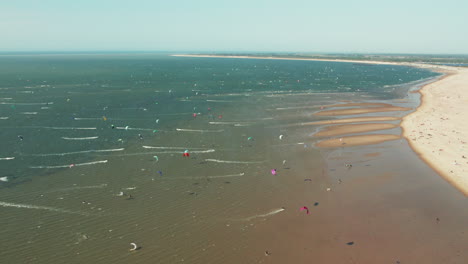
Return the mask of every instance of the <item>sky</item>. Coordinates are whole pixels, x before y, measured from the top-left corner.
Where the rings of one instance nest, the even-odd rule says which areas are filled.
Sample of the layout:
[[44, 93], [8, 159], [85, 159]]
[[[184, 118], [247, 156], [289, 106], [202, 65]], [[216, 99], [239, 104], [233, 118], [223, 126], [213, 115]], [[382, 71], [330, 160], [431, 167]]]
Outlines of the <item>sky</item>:
[[413, 53], [468, 54], [468, 0], [326, 0], [230, 0], [76, 0], [0, 0], [0, 52], [17, 51], [172, 51], [215, 52], [301, 52], [324, 53]]

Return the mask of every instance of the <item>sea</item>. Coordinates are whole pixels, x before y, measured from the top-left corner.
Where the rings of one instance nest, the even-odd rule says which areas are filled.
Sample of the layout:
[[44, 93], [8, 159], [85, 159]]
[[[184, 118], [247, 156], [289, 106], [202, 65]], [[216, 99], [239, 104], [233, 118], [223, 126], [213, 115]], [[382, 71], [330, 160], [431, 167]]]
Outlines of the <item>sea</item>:
[[[407, 66], [375, 65], [356, 63], [261, 59], [179, 57], [164, 53], [73, 53], [0, 55], [0, 263], [312, 263], [401, 263], [415, 263], [426, 258], [430, 262], [449, 258], [453, 264], [467, 260], [466, 241], [466, 199], [456, 189], [446, 182], [413, 152], [404, 138], [371, 145], [321, 149], [314, 145], [322, 139], [313, 135], [328, 125], [301, 125], [309, 122], [340, 119], [314, 115], [329, 105], [349, 103], [386, 103], [412, 110], [347, 116], [405, 116], [419, 105], [419, 94], [412, 92], [422, 85], [440, 77], [439, 73]], [[401, 134], [401, 128], [395, 128], [358, 134]], [[386, 121], [396, 125], [400, 121]]]

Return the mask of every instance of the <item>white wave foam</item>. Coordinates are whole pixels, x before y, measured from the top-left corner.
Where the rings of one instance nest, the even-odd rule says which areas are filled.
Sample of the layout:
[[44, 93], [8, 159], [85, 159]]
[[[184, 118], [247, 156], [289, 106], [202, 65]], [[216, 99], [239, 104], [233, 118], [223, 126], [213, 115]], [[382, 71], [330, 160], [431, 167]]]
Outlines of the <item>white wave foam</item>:
[[0, 98], [0, 100], [12, 100], [14, 98]]
[[220, 163], [224, 163], [237, 164], [257, 164], [265, 162], [263, 161], [230, 161], [214, 159], [205, 159], [205, 161]]
[[99, 184], [101, 185], [85, 186], [78, 186], [66, 188], [59, 189], [55, 190], [52, 190], [48, 193], [52, 192], [56, 192], [71, 191], [75, 190], [90, 189], [100, 189], [104, 188], [108, 186], [107, 184]]
[[53, 102], [37, 103], [16, 103], [4, 102], [0, 102], [0, 104], [9, 105], [48, 105], [53, 104]]
[[8, 177], [6, 176], [2, 177], [0, 177], [0, 181], [7, 182], [9, 181]]
[[202, 130], [188, 129], [176, 128], [176, 131], [183, 132], [199, 132], [204, 133], [206, 132], [211, 133], [209, 132], [216, 133], [222, 132], [225, 130]]
[[46, 210], [56, 212], [73, 214], [88, 215], [88, 214], [80, 212], [78, 212], [62, 209], [52, 207], [44, 206], [39, 206], [27, 204], [19, 204], [15, 203], [1, 202], [0, 200], [0, 206], [7, 207], [22, 208], [29, 209]]
[[144, 128], [134, 128], [126, 126], [127, 127], [115, 127], [116, 129], [123, 130], [135, 130], [148, 131], [152, 131], [156, 130], [160, 132], [168, 132], [163, 130], [158, 129]]
[[317, 106], [303, 106], [301, 107], [288, 107], [276, 108], [276, 110], [289, 110], [304, 109], [309, 109], [320, 108]]
[[236, 101], [221, 100], [209, 100], [209, 99], [205, 101], [210, 102], [214, 102], [227, 103], [234, 102]]
[[43, 128], [47, 129], [64, 130], [95, 130], [98, 128], [94, 127], [50, 127], [43, 126], [39, 127], [31, 127], [34, 128]]
[[95, 117], [91, 118], [82, 118], [76, 117], [72, 119], [77, 120], [100, 120], [104, 119], [102, 117], [98, 117], [94, 118]]
[[16, 158], [14, 157], [6, 157], [4, 158], [0, 158], [0, 160], [12, 160]]
[[143, 148], [150, 149], [184, 149], [182, 150], [189, 149], [196, 149], [200, 150], [201, 149], [206, 149], [204, 148], [185, 147], [174, 147], [168, 146], [170, 147], [162, 146], [142, 146]]
[[29, 168], [39, 169], [48, 168], [65, 168], [73, 166], [81, 166], [92, 165], [97, 164], [106, 163], [109, 161], [107, 160], [103, 160], [101, 161], [97, 161], [84, 163], [72, 164], [65, 165], [49, 166], [30, 166]]
[[265, 214], [263, 214], [253, 215], [253, 216], [241, 219], [239, 220], [244, 221], [248, 221], [252, 220], [256, 218], [265, 218], [279, 213], [284, 211], [286, 209], [282, 208], [277, 208], [279, 209], [272, 210], [272, 211]]
[[209, 124], [214, 125], [226, 125], [243, 126], [247, 126], [255, 123], [251, 122], [209, 122]]
[[[158, 152], [148, 152], [130, 153], [125, 154], [113, 155], [114, 156], [134, 156], [143, 155], [162, 154], [180, 154], [185, 153], [182, 151], [162, 151]], [[211, 153], [216, 151], [213, 149], [209, 149], [207, 150], [193, 150], [188, 152], [191, 153], [198, 154], [205, 153]]]
[[0, 120], [4, 120], [9, 119], [9, 117], [0, 117]]
[[20, 114], [29, 115], [35, 115], [39, 113], [37, 112], [20, 112]]
[[298, 142], [298, 143], [283, 144], [269, 145], [272, 147], [289, 146], [298, 145], [305, 145], [305, 143], [303, 142]]
[[82, 137], [76, 138], [62, 137], [62, 139], [69, 140], [91, 140], [99, 138], [97, 137], [99, 136], [96, 136], [92, 137]]
[[30, 156], [61, 156], [77, 154], [92, 153], [106, 152], [110, 152], [123, 151], [124, 149], [125, 148], [120, 148], [118, 149], [112, 149], [94, 150], [79, 151], [73, 152], [57, 153], [39, 154], [33, 154]]

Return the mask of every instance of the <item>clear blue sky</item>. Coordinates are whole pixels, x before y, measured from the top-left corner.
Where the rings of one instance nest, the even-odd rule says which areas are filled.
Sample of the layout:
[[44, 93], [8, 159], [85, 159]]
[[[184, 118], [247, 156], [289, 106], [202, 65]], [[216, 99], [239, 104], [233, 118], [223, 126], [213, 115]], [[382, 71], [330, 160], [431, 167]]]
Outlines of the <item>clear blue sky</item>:
[[428, 0], [284, 0], [280, 1], [274, 0], [124, 0], [5, 0], [0, 2], [0, 51], [86, 51], [99, 50], [206, 51], [267, 51], [320, 52], [405, 53], [457, 53], [468, 54], [468, 0], [446, 0], [442, 1]]

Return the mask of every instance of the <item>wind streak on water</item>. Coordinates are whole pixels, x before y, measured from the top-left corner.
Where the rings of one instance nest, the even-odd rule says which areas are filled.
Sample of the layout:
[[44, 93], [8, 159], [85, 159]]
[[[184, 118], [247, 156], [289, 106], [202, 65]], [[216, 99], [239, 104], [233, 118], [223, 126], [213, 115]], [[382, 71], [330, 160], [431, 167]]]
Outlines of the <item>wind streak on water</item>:
[[238, 164], [255, 164], [262, 163], [265, 161], [230, 161], [214, 159], [205, 159], [205, 161], [220, 163]]
[[56, 212], [74, 214], [85, 215], [89, 215], [87, 214], [82, 212], [78, 212], [62, 209], [52, 207], [44, 206], [40, 206], [25, 204], [18, 204], [14, 203], [2, 202], [0, 200], [0, 206], [7, 207], [21, 208], [30, 209], [44, 210]]
[[113, 149], [95, 150], [78, 151], [74, 152], [58, 153], [40, 154], [33, 154], [30, 156], [61, 156], [77, 154], [92, 153], [106, 152], [110, 152], [123, 151], [124, 149], [125, 148], [120, 148], [118, 149]]
[[[70, 164], [67, 165], [48, 166], [30, 166], [29, 168], [41, 169], [46, 168], [64, 168], [71, 167], [71, 164]], [[101, 160], [103, 161], [98, 161], [83, 163], [72, 164], [74, 166], [81, 166], [92, 165], [97, 164], [106, 163], [109, 161], [107, 160]]]

